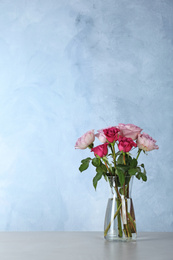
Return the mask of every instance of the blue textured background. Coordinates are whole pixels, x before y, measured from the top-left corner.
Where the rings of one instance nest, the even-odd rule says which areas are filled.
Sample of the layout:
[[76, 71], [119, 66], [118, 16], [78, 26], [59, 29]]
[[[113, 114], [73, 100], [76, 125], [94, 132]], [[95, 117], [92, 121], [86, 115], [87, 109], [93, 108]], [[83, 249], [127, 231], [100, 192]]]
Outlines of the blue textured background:
[[95, 173], [91, 166], [87, 172], [81, 174], [78, 170], [80, 160], [90, 155], [88, 151], [75, 150], [74, 145], [78, 137], [90, 129], [98, 129], [121, 123], [132, 123], [141, 127], [156, 140], [160, 150], [150, 152], [148, 156], [142, 155], [140, 161], [145, 163], [148, 175], [148, 183], [143, 183], [136, 180], [133, 187], [133, 197], [136, 214], [138, 231], [173, 231], [173, 205], [172, 138], [173, 122], [172, 118], [173, 72], [173, 0], [167, 0], [116, 0], [99, 1], [95, 0], [31, 0], [0, 0], [0, 230], [8, 231], [13, 230], [102, 230], [106, 205], [108, 197], [108, 186], [102, 179], [96, 192], [92, 186], [92, 179]]

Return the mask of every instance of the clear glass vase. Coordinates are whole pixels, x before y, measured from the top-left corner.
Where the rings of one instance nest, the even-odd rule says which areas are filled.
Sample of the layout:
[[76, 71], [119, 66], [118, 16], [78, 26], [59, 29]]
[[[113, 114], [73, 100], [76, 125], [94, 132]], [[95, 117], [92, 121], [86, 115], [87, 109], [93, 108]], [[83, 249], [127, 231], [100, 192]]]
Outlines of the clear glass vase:
[[125, 178], [124, 184], [121, 186], [120, 184], [117, 176], [109, 176], [108, 179], [111, 189], [111, 196], [108, 200], [106, 212], [105, 216], [104, 231], [104, 236], [106, 240], [111, 241], [117, 240], [124, 241], [129, 241], [136, 240], [137, 235], [136, 228], [135, 214], [132, 200], [131, 195], [132, 184], [133, 178], [129, 176]]

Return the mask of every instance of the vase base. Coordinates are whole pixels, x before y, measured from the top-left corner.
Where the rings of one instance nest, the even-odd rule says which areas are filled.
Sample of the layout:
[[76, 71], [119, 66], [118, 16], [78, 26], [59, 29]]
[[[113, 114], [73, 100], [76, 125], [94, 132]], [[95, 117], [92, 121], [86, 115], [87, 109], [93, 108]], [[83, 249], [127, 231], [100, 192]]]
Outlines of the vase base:
[[120, 242], [118, 241], [123, 242], [132, 242], [136, 241], [137, 237], [136, 233], [135, 233], [131, 235], [133, 236], [131, 237], [120, 237], [115, 234], [107, 234], [107, 236], [103, 237], [108, 241], [116, 241]]

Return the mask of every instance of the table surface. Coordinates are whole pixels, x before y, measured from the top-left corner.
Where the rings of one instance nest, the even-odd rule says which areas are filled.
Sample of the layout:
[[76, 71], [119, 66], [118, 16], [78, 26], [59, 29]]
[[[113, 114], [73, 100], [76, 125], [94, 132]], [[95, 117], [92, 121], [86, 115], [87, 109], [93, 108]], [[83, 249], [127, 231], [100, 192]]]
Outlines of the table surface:
[[103, 232], [0, 232], [0, 260], [55, 260], [97, 260], [125, 260], [173, 260], [173, 232], [166, 232], [160, 233], [152, 232], [139, 233], [136, 242], [117, 242], [119, 241], [109, 242], [103, 238]]

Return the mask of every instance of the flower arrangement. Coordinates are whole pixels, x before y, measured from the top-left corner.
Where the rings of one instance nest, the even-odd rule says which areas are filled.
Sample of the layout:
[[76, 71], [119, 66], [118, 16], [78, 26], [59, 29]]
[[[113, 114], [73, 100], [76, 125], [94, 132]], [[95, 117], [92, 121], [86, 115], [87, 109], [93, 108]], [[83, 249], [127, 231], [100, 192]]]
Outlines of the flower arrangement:
[[[94, 152], [95, 157], [92, 159], [89, 157], [82, 160], [79, 169], [82, 172], [86, 170], [89, 166], [90, 161], [95, 168], [96, 166], [96, 174], [93, 180], [93, 184], [96, 190], [98, 180], [99, 181], [103, 175], [107, 181], [107, 176], [118, 176], [120, 184], [123, 185], [126, 175], [134, 176], [138, 179], [147, 180], [146, 172], [145, 168], [143, 164], [138, 165], [138, 158], [142, 150], [145, 153], [152, 150], [160, 148], [156, 145], [156, 141], [146, 133], [141, 133], [142, 129], [139, 127], [132, 124], [122, 124], [122, 123], [115, 127], [111, 127], [99, 130], [95, 135], [94, 130], [88, 131], [78, 139], [75, 145], [75, 149], [83, 149], [90, 148], [91, 152]], [[138, 147], [136, 158], [131, 156], [130, 151]], [[102, 144], [94, 147], [94, 142], [96, 136]], [[116, 146], [117, 144], [118, 151], [116, 151]], [[110, 154], [108, 151], [110, 148]]]
[[[148, 181], [144, 164], [138, 164], [138, 160], [139, 156], [142, 151], [145, 153], [160, 148], [156, 145], [156, 141], [146, 133], [141, 133], [143, 129], [132, 124], [123, 124], [121, 123], [117, 126], [109, 127], [104, 129], [98, 130], [96, 134], [91, 130], [87, 132], [78, 139], [75, 145], [75, 149], [84, 149], [89, 148], [94, 154], [94, 158], [88, 157], [82, 160], [79, 169], [81, 173], [88, 168], [90, 163], [95, 167], [96, 173], [93, 179], [93, 185], [96, 190], [96, 188], [99, 180], [103, 177], [109, 182], [111, 189], [114, 189], [117, 198], [116, 200], [117, 204], [116, 211], [112, 220], [107, 225], [105, 228], [105, 237], [106, 237], [111, 225], [113, 219], [118, 218], [118, 237], [132, 237], [132, 233], [136, 231], [135, 218], [128, 212], [127, 203], [124, 199], [129, 197], [129, 183], [133, 175], [138, 179], [142, 179], [144, 181]], [[96, 136], [102, 144], [94, 147], [94, 143]], [[137, 149], [136, 155], [132, 157], [132, 150]], [[123, 209], [123, 204], [125, 205], [124, 210]]]

